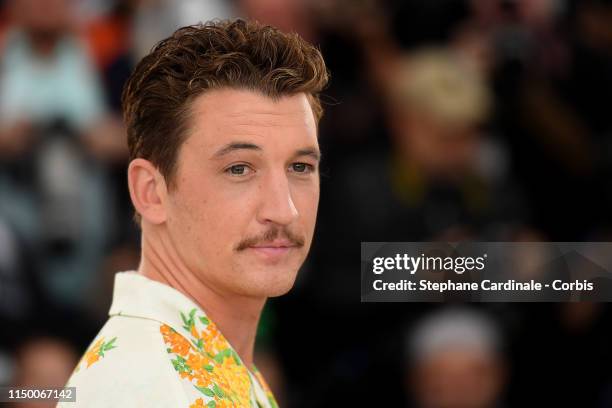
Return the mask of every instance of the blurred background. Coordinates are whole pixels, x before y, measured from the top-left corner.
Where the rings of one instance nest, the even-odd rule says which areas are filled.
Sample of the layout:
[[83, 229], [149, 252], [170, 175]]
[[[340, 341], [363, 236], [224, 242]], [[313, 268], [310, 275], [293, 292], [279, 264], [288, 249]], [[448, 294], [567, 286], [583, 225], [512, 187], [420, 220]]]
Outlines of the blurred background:
[[361, 241], [481, 240], [486, 241], [612, 241], [612, 8], [609, 0], [0, 0], [0, 385], [63, 386], [77, 360], [107, 318], [114, 272], [138, 267], [139, 233], [133, 222], [126, 182], [126, 148], [119, 103], [122, 86], [134, 65], [157, 42], [182, 26], [214, 18], [249, 17], [298, 33], [321, 48], [331, 73], [331, 84], [322, 97], [326, 111], [319, 128], [323, 154], [321, 203], [314, 247], [292, 293], [270, 301], [262, 316], [256, 361], [283, 407], [372, 406], [439, 408], [544, 407], [612, 407], [612, 325], [610, 305], [604, 303], [439, 305], [429, 304], [360, 303], [359, 253]]

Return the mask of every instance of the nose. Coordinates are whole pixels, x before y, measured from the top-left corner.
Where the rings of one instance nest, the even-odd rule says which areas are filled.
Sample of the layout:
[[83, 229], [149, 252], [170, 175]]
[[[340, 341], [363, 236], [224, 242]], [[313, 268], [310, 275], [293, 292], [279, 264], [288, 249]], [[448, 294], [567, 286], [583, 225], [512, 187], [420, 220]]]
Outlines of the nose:
[[270, 174], [262, 180], [260, 187], [260, 206], [257, 217], [259, 222], [265, 224], [273, 223], [284, 226], [292, 223], [298, 216], [298, 211], [293, 201], [289, 181], [286, 174], [279, 172], [276, 174]]

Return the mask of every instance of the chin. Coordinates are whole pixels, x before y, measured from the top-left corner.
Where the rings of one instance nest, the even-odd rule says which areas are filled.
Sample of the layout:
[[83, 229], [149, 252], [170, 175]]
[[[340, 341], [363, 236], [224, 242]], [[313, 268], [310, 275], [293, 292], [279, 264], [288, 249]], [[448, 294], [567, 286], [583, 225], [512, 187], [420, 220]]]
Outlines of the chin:
[[271, 287], [266, 296], [269, 297], [276, 297], [284, 295], [290, 291], [293, 287], [294, 281], [290, 282], [292, 283], [282, 286]]
[[251, 262], [249, 266], [243, 264], [237, 269], [242, 272], [239, 276], [241, 277], [240, 281], [234, 280], [235, 288], [245, 296], [258, 297], [277, 297], [288, 293], [294, 285], [299, 270], [303, 260], [296, 257], [287, 262], [279, 263], [275, 265], [265, 264], [256, 264]]
[[269, 276], [268, 279], [258, 279], [250, 283], [247, 288], [243, 286], [243, 291], [247, 294], [254, 297], [277, 297], [288, 293], [294, 285], [296, 273], [292, 272], [286, 272], [286, 273], [274, 276]]

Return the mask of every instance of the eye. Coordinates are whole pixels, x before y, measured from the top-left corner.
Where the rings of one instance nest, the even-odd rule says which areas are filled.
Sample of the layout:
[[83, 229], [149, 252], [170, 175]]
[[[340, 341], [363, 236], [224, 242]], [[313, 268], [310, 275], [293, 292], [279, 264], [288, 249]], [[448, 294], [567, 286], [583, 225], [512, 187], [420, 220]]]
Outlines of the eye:
[[244, 164], [236, 164], [227, 168], [225, 171], [227, 173], [231, 176], [243, 176], [248, 174], [252, 170], [248, 165]]
[[310, 173], [314, 170], [314, 166], [310, 164], [297, 162], [299, 163], [293, 163], [290, 167], [291, 171], [298, 173]]

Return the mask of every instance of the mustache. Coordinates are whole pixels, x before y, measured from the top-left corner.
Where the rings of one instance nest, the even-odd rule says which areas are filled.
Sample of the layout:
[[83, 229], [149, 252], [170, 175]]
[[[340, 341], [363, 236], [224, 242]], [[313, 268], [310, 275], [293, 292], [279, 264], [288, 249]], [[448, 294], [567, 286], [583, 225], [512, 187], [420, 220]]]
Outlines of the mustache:
[[300, 247], [304, 246], [305, 239], [286, 228], [272, 227], [262, 234], [254, 237], [248, 237], [241, 241], [236, 247], [236, 251], [241, 251], [246, 249], [249, 247], [273, 241], [278, 238], [285, 239], [295, 246]]

